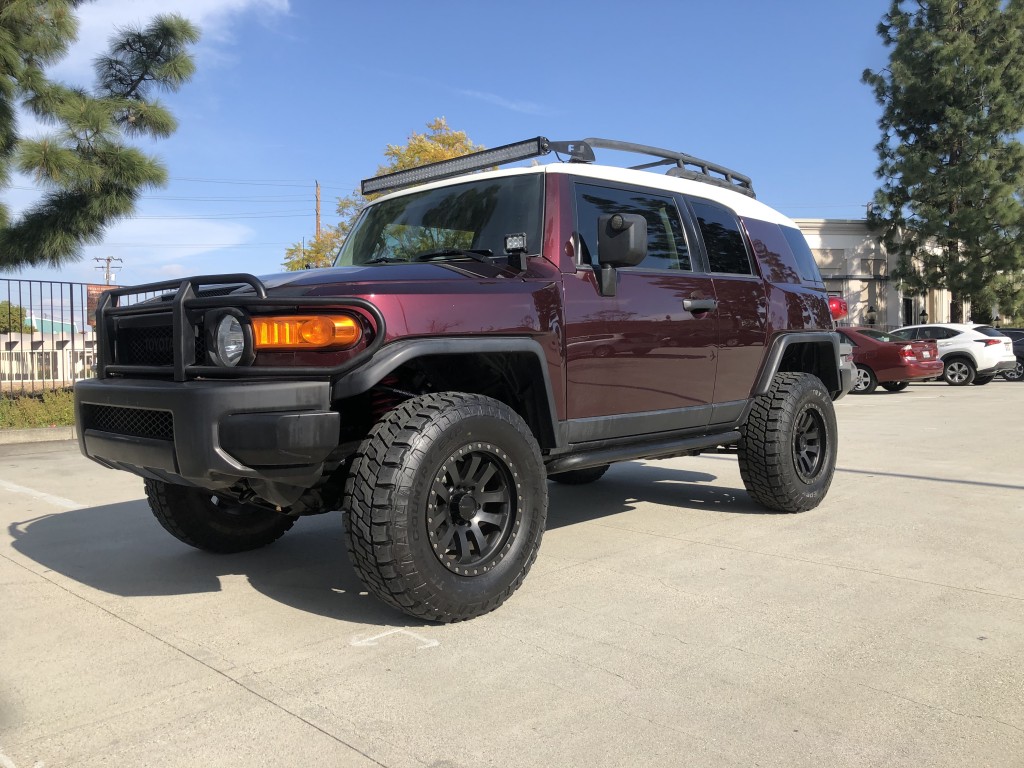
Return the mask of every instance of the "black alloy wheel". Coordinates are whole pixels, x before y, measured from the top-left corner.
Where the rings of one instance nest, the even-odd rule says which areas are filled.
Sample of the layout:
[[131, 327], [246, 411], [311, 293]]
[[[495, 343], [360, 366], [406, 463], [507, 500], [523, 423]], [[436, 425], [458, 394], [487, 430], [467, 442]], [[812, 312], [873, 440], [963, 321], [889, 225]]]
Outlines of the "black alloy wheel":
[[435, 479], [428, 504], [427, 530], [435, 555], [443, 565], [458, 574], [473, 575], [485, 572], [497, 564], [512, 541], [517, 521], [517, 498], [514, 479], [507, 463], [508, 458], [502, 449], [488, 443], [476, 443], [451, 455], [442, 465]]
[[799, 416], [795, 425], [793, 441], [793, 460], [798, 476], [805, 482], [812, 482], [818, 477], [824, 464], [825, 452], [825, 447], [824, 443], [826, 431], [823, 415], [818, 409], [808, 407]]
[[521, 585], [539, 550], [546, 520], [548, 499], [545, 468], [537, 441], [525, 421], [508, 405], [483, 395], [444, 391], [410, 398], [388, 413], [373, 427], [353, 457], [343, 496], [347, 545], [353, 566], [369, 591], [391, 606], [416, 618], [445, 622], [468, 620], [497, 608]]

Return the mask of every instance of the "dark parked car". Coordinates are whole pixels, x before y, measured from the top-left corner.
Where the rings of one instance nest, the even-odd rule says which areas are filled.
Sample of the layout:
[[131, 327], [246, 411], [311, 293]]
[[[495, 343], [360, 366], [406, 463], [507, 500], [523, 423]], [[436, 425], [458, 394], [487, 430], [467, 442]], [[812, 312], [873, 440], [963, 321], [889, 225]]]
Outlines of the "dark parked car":
[[856, 369], [853, 393], [864, 394], [873, 392], [878, 385], [891, 392], [904, 390], [910, 381], [930, 379], [942, 376], [944, 366], [938, 355], [938, 349], [935, 341], [931, 339], [908, 341], [870, 327], [846, 327], [838, 329], [842, 338], [853, 346], [853, 359]]
[[1001, 375], [1006, 379], [1012, 381], [1019, 381], [1024, 379], [1024, 329], [1014, 328], [1001, 328], [998, 330], [1013, 341], [1013, 351], [1017, 359], [1015, 369], [1008, 371], [1004, 371]]
[[[97, 377], [75, 387], [81, 451], [101, 464], [142, 476], [152, 512], [168, 532], [190, 546], [224, 554], [270, 545], [304, 515], [343, 510], [350, 560], [370, 592], [420, 620], [457, 621], [491, 612], [519, 587], [538, 553], [548, 510], [548, 479], [573, 485], [597, 481], [612, 462], [685, 456], [732, 446], [749, 496], [771, 510], [797, 513], [818, 506], [831, 486], [839, 442], [833, 403], [852, 387], [853, 367], [843, 365], [825, 284], [796, 223], [756, 199], [748, 177], [678, 152], [600, 139], [559, 143], [537, 138], [363, 181], [363, 194], [386, 193], [369, 203], [348, 235], [333, 267], [265, 277], [237, 274], [204, 276], [106, 292], [96, 308]], [[594, 148], [652, 155], [654, 160], [631, 169], [594, 165]], [[489, 171], [492, 167], [551, 153], [576, 161]]]

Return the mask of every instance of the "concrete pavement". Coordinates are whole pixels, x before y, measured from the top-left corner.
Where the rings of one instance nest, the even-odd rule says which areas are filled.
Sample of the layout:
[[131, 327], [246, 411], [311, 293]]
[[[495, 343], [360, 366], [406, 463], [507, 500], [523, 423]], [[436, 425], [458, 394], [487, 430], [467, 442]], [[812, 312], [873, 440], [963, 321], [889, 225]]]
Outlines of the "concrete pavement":
[[837, 405], [841, 435], [839, 468], [829, 496], [818, 509], [799, 515], [765, 515], [745, 496], [734, 456], [713, 456], [614, 466], [601, 482], [581, 488], [552, 485], [550, 522], [537, 563], [520, 590], [496, 613], [452, 627], [420, 624], [395, 613], [365, 593], [347, 561], [337, 515], [305, 519], [269, 549], [231, 557], [195, 552], [167, 535], [149, 515], [138, 479], [88, 463], [71, 442], [0, 446], [0, 765], [91, 766], [498, 766], [1022, 766], [1024, 753], [1024, 487], [1017, 448], [1024, 433], [1024, 386], [996, 380], [983, 388], [916, 384], [903, 393], [848, 397]]

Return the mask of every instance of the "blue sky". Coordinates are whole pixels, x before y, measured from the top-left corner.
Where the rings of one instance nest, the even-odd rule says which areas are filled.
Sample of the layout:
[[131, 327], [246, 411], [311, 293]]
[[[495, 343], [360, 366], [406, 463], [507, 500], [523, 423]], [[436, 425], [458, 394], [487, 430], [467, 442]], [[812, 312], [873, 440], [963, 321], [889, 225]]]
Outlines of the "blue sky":
[[[538, 135], [564, 141], [595, 136], [668, 147], [714, 161], [752, 176], [759, 199], [793, 217], [860, 218], [874, 191], [879, 108], [859, 77], [863, 69], [884, 67], [887, 54], [875, 32], [888, 0], [793, 0], [769, 4], [762, 0], [590, 2], [349, 2], [321, 0], [98, 0], [80, 7], [81, 41], [53, 74], [66, 81], [89, 82], [89, 63], [118, 24], [144, 22], [156, 12], [178, 11], [200, 25], [205, 36], [196, 51], [198, 74], [178, 93], [162, 97], [181, 123], [174, 137], [146, 146], [165, 161], [171, 180], [167, 187], [146, 194], [135, 218], [110, 227], [102, 244], [88, 247], [82, 261], [59, 270], [31, 269], [0, 276], [102, 282], [94, 257], [123, 258], [118, 283], [129, 284], [192, 274], [249, 271], [260, 275], [280, 271], [285, 248], [314, 232], [314, 179], [323, 185], [323, 222], [334, 223], [335, 198], [351, 191], [383, 161], [382, 151], [439, 115], [479, 144], [494, 146]], [[31, 203], [30, 181], [20, 177], [3, 197], [15, 210]], [[26, 133], [42, 130], [25, 120]]]

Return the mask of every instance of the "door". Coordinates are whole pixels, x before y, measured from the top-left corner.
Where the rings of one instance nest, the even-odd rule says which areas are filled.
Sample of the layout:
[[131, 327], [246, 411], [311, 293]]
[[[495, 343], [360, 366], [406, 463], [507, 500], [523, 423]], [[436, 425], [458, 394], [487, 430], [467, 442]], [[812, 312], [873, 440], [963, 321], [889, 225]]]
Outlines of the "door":
[[[717, 363], [715, 344], [717, 339], [714, 284], [709, 276], [697, 270], [674, 197], [635, 187], [609, 187], [577, 181], [574, 185], [578, 271], [564, 279], [565, 299], [569, 441], [576, 442], [706, 426], [709, 421]], [[616, 295], [601, 296], [595, 268], [598, 263], [598, 217], [613, 213], [642, 214], [648, 225], [648, 254], [640, 266], [616, 269]]]

